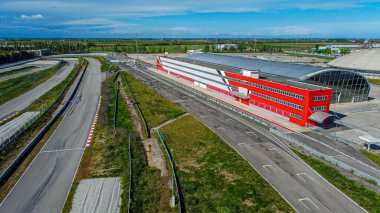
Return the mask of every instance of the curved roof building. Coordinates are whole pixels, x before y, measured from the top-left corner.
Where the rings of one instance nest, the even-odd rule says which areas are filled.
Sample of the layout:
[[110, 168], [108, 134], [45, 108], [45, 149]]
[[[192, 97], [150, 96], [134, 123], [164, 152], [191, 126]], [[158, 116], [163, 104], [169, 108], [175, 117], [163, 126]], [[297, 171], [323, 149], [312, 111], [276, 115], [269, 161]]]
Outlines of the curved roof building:
[[212, 66], [220, 66], [232, 67], [238, 70], [260, 71], [260, 76], [269, 79], [267, 80], [280, 81], [293, 80], [321, 86], [329, 87], [333, 89], [333, 92], [331, 100], [332, 103], [347, 102], [355, 102], [367, 100], [370, 88], [370, 86], [366, 78], [361, 74], [355, 71], [337, 68], [330, 68], [316, 67], [305, 65], [293, 64], [255, 59], [233, 56], [204, 53], [188, 55], [185, 60], [190, 60], [194, 63], [199, 63], [208, 64]]
[[338, 58], [330, 62], [329, 63], [330, 66], [335, 68], [339, 68], [352, 70], [361, 72], [362, 73], [366, 76], [370, 78], [380, 78], [380, 48], [371, 48], [373, 49], [368, 49], [360, 51], [357, 51], [347, 55]]

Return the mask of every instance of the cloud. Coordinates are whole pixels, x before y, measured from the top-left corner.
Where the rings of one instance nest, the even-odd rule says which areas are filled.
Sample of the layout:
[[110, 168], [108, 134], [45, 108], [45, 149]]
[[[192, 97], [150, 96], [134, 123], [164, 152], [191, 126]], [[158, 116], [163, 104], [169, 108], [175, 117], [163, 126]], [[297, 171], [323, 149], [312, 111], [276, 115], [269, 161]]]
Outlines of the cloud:
[[244, 0], [235, 1], [227, 0], [203, 0], [181, 1], [180, 5], [177, 0], [131, 0], [127, 1], [111, 0], [107, 1], [99, 0], [83, 0], [79, 2], [72, 0], [36, 0], [32, 1], [20, 0], [3, 0], [2, 4], [2, 8], [6, 10], [21, 11], [39, 10], [45, 8], [51, 12], [75, 14], [77, 16], [93, 15], [95, 14], [99, 17], [147, 17], [162, 16], [181, 15], [193, 13], [215, 13], [220, 12], [225, 13], [248, 12], [252, 12], [275, 11], [289, 9], [296, 9], [307, 10], [311, 9], [334, 10], [342, 10], [350, 8], [357, 8], [362, 7], [369, 3], [376, 2], [376, 0], [309, 0], [305, 1], [299, 0]]
[[40, 14], [30, 15], [31, 16], [26, 15], [22, 14], [24, 15], [19, 15], [21, 16], [17, 19], [26, 20], [34, 20], [43, 19], [44, 17], [44, 16]]

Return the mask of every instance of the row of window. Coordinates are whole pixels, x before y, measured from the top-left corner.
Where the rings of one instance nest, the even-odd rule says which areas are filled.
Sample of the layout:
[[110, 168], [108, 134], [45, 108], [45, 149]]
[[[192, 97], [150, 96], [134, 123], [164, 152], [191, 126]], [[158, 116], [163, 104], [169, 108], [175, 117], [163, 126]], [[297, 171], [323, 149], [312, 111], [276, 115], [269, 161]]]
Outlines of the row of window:
[[249, 83], [253, 86], [257, 88], [273, 92], [284, 95], [295, 98], [302, 100], [304, 100], [304, 96], [297, 94], [285, 91], [262, 85], [253, 83]]
[[316, 107], [312, 107], [312, 111], [322, 111], [326, 110], [326, 106], [320, 106]]
[[302, 120], [302, 116], [292, 113], [290, 113], [290, 116], [296, 118], [300, 120]]
[[252, 94], [259, 97], [269, 100], [273, 101], [274, 102], [282, 104], [287, 106], [290, 107], [300, 110], [303, 110], [303, 106], [302, 106], [292, 103], [279, 99], [269, 96], [255, 92], [251, 92], [251, 94]]
[[[223, 76], [219, 75], [209, 72], [198, 69], [191, 67], [186, 66], [170, 62], [166, 62], [169, 64], [172, 64], [177, 66], [185, 68], [206, 74], [220, 77], [237, 82], [242, 83], [246, 85], [255, 87], [261, 89], [273, 92], [291, 97], [302, 100], [304, 100], [304, 96], [302, 95], [297, 94], [281, 90], [273, 88], [273, 87], [264, 86], [259, 84], [253, 83], [247, 81], [234, 78], [231, 78], [227, 76]], [[197, 75], [196, 76], [203, 78], [205, 78], [205, 77]], [[165, 65], [173, 69], [176, 69], [172, 67], [167, 65]], [[196, 74], [191, 73], [187, 73], [190, 74], [194, 75]], [[181, 70], [182, 72], [186, 72], [187, 71]]]
[[318, 101], [327, 100], [327, 96], [314, 96], [313, 99], [313, 101]]

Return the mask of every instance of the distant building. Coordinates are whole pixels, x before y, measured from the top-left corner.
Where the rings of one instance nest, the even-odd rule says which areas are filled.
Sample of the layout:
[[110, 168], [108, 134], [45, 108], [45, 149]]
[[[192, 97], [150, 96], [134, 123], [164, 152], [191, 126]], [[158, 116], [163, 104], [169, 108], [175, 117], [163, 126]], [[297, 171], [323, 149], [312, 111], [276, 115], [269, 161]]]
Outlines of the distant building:
[[362, 47], [361, 45], [353, 45], [337, 44], [328, 44], [327, 43], [326, 48], [331, 50], [333, 52], [340, 53], [342, 49], [349, 49], [350, 51], [358, 49]]
[[237, 49], [239, 46], [236, 44], [216, 44], [215, 47], [217, 50], [230, 49], [232, 48]]
[[196, 49], [198, 50], [187, 50], [187, 53], [190, 54], [202, 53], [202, 50], [200, 49]]
[[203, 53], [201, 54], [191, 54], [184, 58], [177, 58], [161, 56], [157, 57], [157, 64], [156, 69], [160, 70], [170, 75], [178, 77], [190, 82], [204, 89], [212, 90], [226, 96], [231, 97], [242, 104], [249, 105], [274, 113], [292, 122], [302, 126], [311, 126], [327, 123], [330, 116], [329, 111], [330, 103], [353, 102], [368, 100], [368, 96], [370, 88], [369, 84], [364, 76], [354, 71], [341, 69], [314, 67], [305, 65], [293, 64], [232, 56]]

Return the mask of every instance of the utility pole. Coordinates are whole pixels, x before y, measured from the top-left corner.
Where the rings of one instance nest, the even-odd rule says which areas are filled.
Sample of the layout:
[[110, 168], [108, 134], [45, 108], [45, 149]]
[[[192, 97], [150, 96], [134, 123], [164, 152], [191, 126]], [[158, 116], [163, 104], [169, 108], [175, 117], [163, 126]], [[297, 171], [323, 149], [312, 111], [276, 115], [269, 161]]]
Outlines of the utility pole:
[[256, 42], [257, 40], [255, 36], [254, 43], [255, 41], [254, 46], [254, 56], [256, 56]]
[[136, 34], [135, 44], [136, 46], [136, 62], [137, 64], [138, 56], [138, 47], [137, 38], [138, 34]]

